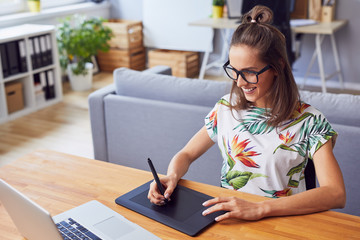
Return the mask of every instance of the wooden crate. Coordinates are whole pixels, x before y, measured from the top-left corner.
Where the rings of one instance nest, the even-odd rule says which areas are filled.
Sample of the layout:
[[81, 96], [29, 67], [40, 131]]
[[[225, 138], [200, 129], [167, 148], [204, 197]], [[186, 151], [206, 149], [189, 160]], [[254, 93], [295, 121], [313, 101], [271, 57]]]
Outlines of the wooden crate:
[[114, 35], [110, 41], [109, 42], [110, 47], [113, 48], [126, 49], [139, 47], [143, 46], [143, 34], [142, 29], [143, 29], [141, 21], [121, 20], [110, 19], [109, 22], [104, 22], [104, 26], [106, 26], [112, 29]]
[[136, 70], [145, 70], [145, 47], [139, 47], [137, 48], [125, 49], [116, 49], [112, 48], [107, 52], [98, 52], [97, 60], [101, 71], [108, 71], [112, 72], [115, 68], [125, 67]]
[[182, 77], [196, 77], [199, 73], [199, 55], [197, 52], [181, 51], [169, 50], [158, 49], [149, 51], [148, 56], [148, 61], [149, 67], [153, 67], [157, 65], [165, 65], [171, 67], [173, 76]]
[[9, 114], [20, 110], [24, 108], [24, 104], [22, 87], [22, 83], [20, 82], [12, 82], [5, 85], [6, 97], [6, 99], [8, 111]]

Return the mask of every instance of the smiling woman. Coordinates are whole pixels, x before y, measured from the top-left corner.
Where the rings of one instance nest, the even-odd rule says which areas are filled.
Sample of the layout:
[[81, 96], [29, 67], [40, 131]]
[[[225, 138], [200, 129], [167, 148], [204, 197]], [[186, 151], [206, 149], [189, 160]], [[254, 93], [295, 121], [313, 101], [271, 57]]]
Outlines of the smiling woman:
[[[268, 216], [297, 215], [344, 207], [346, 195], [341, 171], [332, 151], [337, 135], [323, 114], [315, 108], [300, 100], [299, 92], [292, 74], [286, 51], [286, 44], [284, 35], [272, 25], [273, 12], [267, 7], [258, 5], [245, 15], [232, 37], [229, 53], [229, 61], [224, 65], [224, 69], [229, 77], [234, 80], [230, 94], [223, 96], [205, 118], [205, 124], [172, 159], [169, 165], [167, 175], [160, 180], [166, 188], [164, 196], [159, 193], [155, 183], [151, 184], [148, 197], [152, 203], [162, 205], [166, 199], [170, 198], [179, 180], [187, 171], [191, 163], [217, 143], [222, 156], [221, 187], [273, 198], [273, 200], [256, 203], [245, 201], [236, 197], [223, 197], [211, 199], [202, 204], [209, 208], [203, 212], [203, 216], [220, 211], [228, 211], [214, 220], [219, 221], [230, 218], [236, 218], [246, 220], [258, 220]], [[307, 189], [305, 167], [313, 161], [320, 188]]]

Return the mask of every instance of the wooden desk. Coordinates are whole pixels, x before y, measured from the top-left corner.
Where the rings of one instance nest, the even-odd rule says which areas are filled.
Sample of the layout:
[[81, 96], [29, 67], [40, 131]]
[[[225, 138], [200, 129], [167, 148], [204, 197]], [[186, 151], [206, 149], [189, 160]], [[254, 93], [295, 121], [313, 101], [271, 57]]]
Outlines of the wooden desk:
[[[55, 215], [86, 202], [95, 199], [99, 201], [163, 239], [191, 239], [193, 238], [118, 205], [113, 201], [119, 196], [131, 190], [152, 179], [151, 173], [95, 160], [88, 159], [51, 151], [36, 151], [10, 164], [0, 168], [0, 177]], [[360, 217], [329, 211], [320, 213], [300, 216], [268, 218], [260, 221], [246, 221], [230, 220], [214, 224], [196, 237], [198, 239], [309, 239], [352, 239], [360, 237]], [[182, 180], [180, 184], [213, 196], [235, 196], [252, 201], [260, 201], [266, 198], [229, 190], [218, 187]], [[2, 205], [0, 203], [0, 240], [13, 240], [22, 239]]]
[[[347, 20], [339, 20], [331, 22], [325, 23], [320, 23], [312, 25], [297, 27], [293, 27], [292, 30], [294, 33], [309, 34], [315, 34], [315, 49], [313, 55], [311, 59], [305, 75], [303, 84], [305, 85], [306, 80], [308, 76], [315, 76], [320, 78], [322, 85], [322, 92], [326, 92], [326, 81], [337, 75], [342, 88], [343, 88], [343, 79], [341, 67], [337, 47], [335, 37], [335, 32], [342, 28], [347, 24]], [[329, 36], [331, 41], [332, 48], [336, 69], [333, 73], [326, 75], [324, 67], [324, 63], [321, 46], [325, 36]], [[315, 60], [317, 56], [318, 61], [319, 73], [312, 73], [311, 70]]]

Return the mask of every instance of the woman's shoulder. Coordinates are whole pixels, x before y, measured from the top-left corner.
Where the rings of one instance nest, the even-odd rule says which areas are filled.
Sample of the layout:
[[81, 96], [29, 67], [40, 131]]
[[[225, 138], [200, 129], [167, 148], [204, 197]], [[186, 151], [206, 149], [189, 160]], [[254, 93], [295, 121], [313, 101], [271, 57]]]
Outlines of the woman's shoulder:
[[227, 94], [225, 95], [218, 100], [217, 105], [223, 105], [229, 107], [230, 105], [230, 94]]
[[323, 113], [319, 110], [313, 106], [303, 101], [299, 101], [299, 102], [293, 114], [292, 118], [296, 118], [300, 116], [308, 115], [317, 116], [322, 115], [323, 117]]

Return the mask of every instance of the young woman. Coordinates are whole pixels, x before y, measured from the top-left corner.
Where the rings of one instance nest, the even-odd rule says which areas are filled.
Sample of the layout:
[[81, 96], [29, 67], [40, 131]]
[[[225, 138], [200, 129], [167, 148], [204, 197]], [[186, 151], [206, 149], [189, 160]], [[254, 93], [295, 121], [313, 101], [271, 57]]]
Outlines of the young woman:
[[[179, 180], [187, 171], [191, 163], [217, 142], [223, 157], [223, 166], [221, 170], [221, 183], [222, 187], [274, 198], [261, 202], [248, 202], [235, 197], [217, 197], [204, 203], [207, 208], [202, 215], [224, 210], [228, 212], [216, 218], [216, 221], [232, 218], [255, 220], [271, 216], [306, 214], [336, 208], [344, 207], [346, 197], [342, 174], [332, 151], [337, 135], [320, 111], [299, 100], [299, 94], [287, 58], [284, 36], [274, 27], [270, 25], [272, 18], [272, 10], [263, 6], [256, 6], [249, 13], [245, 14], [242, 23], [233, 34], [229, 54], [229, 60], [224, 66], [226, 73], [234, 82], [230, 94], [222, 97], [205, 119], [205, 125], [193, 137], [182, 150], [175, 155], [169, 164], [167, 176], [160, 180], [166, 189], [163, 197], [159, 192], [155, 183], [151, 184], [148, 197], [152, 203], [160, 205], [169, 199]], [[306, 191], [304, 173], [308, 161], [313, 161], [320, 187]]]

